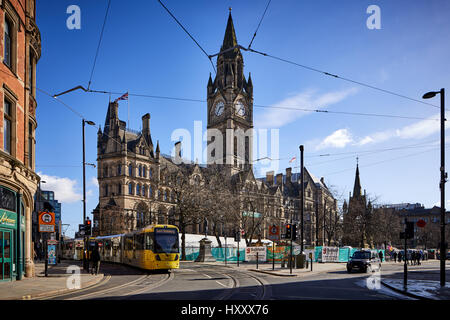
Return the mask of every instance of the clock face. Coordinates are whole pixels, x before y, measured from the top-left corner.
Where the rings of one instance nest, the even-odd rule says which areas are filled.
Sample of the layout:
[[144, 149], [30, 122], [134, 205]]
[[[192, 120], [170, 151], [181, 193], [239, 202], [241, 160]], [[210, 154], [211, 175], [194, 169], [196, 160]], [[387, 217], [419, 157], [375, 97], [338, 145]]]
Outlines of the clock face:
[[220, 116], [223, 113], [224, 109], [224, 105], [223, 101], [220, 101], [216, 103], [215, 108], [215, 114], [216, 116]]
[[235, 105], [236, 114], [238, 114], [240, 116], [244, 116], [246, 112], [245, 109], [245, 107], [242, 101], [238, 101]]

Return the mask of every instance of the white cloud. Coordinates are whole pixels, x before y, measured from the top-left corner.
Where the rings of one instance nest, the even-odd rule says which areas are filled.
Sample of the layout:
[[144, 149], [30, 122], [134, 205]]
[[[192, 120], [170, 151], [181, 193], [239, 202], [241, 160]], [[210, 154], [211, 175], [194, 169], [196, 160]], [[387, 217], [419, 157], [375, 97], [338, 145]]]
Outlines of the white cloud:
[[[428, 117], [427, 120], [422, 120], [412, 124], [403, 127], [398, 129], [390, 129], [382, 131], [377, 132], [373, 134], [368, 135], [359, 140], [356, 144], [360, 146], [368, 144], [372, 144], [386, 141], [393, 138], [408, 139], [421, 139], [427, 137], [440, 131], [440, 121], [430, 121], [433, 119], [440, 119], [440, 114], [435, 114], [435, 115]], [[450, 128], [450, 124], [446, 122], [446, 129]], [[449, 118], [450, 112], [446, 112], [446, 118]]]
[[323, 94], [316, 94], [316, 90], [306, 90], [293, 96], [294, 97], [287, 98], [271, 106], [274, 108], [267, 109], [265, 112], [256, 114], [255, 119], [255, 127], [262, 128], [279, 128], [298, 119], [303, 116], [312, 113], [308, 111], [290, 110], [287, 108], [318, 109], [324, 109], [331, 105], [339, 102], [348, 97], [348, 96], [357, 92], [357, 88], [352, 88], [341, 91], [336, 91]]
[[96, 186], [94, 187], [99, 187], [99, 185], [98, 181], [96, 177], [91, 177], [91, 179], [89, 181], [89, 185]]
[[55, 195], [55, 199], [62, 203], [73, 203], [82, 200], [82, 194], [76, 191], [77, 181], [62, 177], [45, 175], [39, 172], [38, 174], [45, 183], [42, 183], [41, 186], [43, 190], [47, 190], [54, 191]]
[[334, 132], [330, 135], [328, 136], [321, 142], [316, 146], [316, 150], [318, 150], [323, 149], [328, 147], [339, 148], [343, 148], [350, 143], [354, 141], [348, 129], [339, 129]]

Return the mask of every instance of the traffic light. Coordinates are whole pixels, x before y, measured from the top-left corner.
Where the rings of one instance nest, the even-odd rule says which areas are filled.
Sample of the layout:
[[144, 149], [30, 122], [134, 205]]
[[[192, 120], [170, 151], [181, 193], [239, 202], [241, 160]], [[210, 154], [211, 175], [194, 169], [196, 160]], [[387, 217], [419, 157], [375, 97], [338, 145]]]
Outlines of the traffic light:
[[90, 235], [91, 233], [91, 220], [87, 219], [85, 222], [85, 226], [84, 227], [85, 233], [86, 235]]
[[292, 226], [291, 224], [287, 224], [286, 226], [286, 230], [285, 235], [286, 233], [286, 239], [291, 239], [292, 237]]
[[407, 240], [408, 239], [413, 239], [414, 237], [414, 222], [406, 222], [406, 229], [405, 231]]
[[234, 233], [234, 241], [236, 242], [240, 242], [241, 240], [241, 234], [240, 230], [236, 231]]
[[296, 226], [297, 228], [296, 224], [292, 224], [292, 232], [291, 230], [292, 236], [292, 240], [296, 240], [297, 236]]

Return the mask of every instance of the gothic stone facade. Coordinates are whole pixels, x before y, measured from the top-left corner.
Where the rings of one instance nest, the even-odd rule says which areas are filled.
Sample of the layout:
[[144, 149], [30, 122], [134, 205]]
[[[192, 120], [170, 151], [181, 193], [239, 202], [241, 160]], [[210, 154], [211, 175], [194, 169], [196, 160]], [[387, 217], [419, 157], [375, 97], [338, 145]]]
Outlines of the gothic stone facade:
[[[262, 220], [255, 235], [264, 238], [268, 236], [268, 226], [275, 224], [281, 226], [290, 221], [299, 222], [300, 216], [300, 182], [292, 179], [290, 167], [286, 172], [286, 183], [277, 174], [277, 181], [273, 180], [273, 172], [268, 174], [266, 180], [254, 178], [252, 164], [252, 140], [251, 130], [253, 126], [253, 84], [250, 76], [246, 79], [243, 72], [243, 58], [238, 46], [232, 18], [230, 13], [221, 50], [226, 52], [219, 54], [217, 60], [217, 74], [214, 80], [210, 76], [207, 86], [207, 129], [213, 129], [222, 136], [222, 152], [217, 152], [216, 148], [208, 149], [208, 165], [179, 163], [181, 143], [176, 144], [175, 158], [161, 155], [158, 142], [155, 150], [150, 131], [150, 114], [142, 116], [142, 132], [133, 132], [127, 129], [124, 121], [119, 120], [117, 101], [109, 104], [103, 131], [98, 131], [98, 159], [99, 203], [94, 212], [94, 233], [100, 235], [113, 234], [127, 232], [151, 223], [168, 223], [178, 225], [175, 204], [173, 172], [180, 171], [181, 165], [193, 180], [204, 180], [213, 166], [220, 166], [231, 183], [233, 191], [238, 194], [242, 212], [258, 212]], [[305, 235], [306, 243], [316, 243], [323, 239], [323, 233], [319, 232], [317, 221], [324, 207], [335, 216], [337, 211], [336, 202], [324, 182], [313, 178], [305, 169]], [[189, 227], [188, 233], [202, 233], [204, 229], [201, 221]], [[237, 139], [237, 131], [251, 132], [241, 139]], [[236, 226], [225, 226], [228, 236]], [[214, 136], [209, 136], [209, 144], [218, 143]], [[234, 133], [232, 139], [226, 139], [227, 130]]]

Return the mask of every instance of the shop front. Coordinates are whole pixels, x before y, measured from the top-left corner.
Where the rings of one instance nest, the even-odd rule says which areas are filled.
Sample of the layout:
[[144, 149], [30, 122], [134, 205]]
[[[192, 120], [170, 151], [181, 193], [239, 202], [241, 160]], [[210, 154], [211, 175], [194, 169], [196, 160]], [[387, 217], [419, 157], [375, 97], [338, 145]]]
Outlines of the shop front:
[[[0, 281], [11, 281], [17, 278], [21, 279], [24, 269], [24, 236], [25, 232], [24, 211], [24, 207], [21, 199], [21, 195], [5, 187], [0, 186]], [[17, 228], [19, 224], [21, 228]]]

